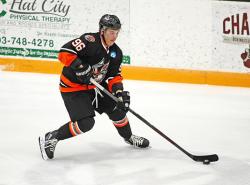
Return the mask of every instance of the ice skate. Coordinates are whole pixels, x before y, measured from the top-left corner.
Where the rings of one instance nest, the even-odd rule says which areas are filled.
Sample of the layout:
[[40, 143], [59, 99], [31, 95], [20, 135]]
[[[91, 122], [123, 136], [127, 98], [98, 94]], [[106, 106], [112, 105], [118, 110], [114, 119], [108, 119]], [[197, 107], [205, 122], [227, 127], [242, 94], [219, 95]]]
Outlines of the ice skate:
[[126, 140], [125, 138], [125, 142], [129, 144], [135, 146], [133, 147], [141, 148], [145, 148], [149, 146], [149, 140], [148, 140], [145, 138], [139, 136], [131, 135], [130, 139], [129, 139]]
[[58, 133], [57, 129], [56, 131], [46, 133], [44, 136], [40, 136], [39, 139], [39, 144], [41, 152], [42, 157], [44, 160], [51, 159], [54, 157], [54, 153], [57, 142], [58, 144], [58, 139], [56, 138]]

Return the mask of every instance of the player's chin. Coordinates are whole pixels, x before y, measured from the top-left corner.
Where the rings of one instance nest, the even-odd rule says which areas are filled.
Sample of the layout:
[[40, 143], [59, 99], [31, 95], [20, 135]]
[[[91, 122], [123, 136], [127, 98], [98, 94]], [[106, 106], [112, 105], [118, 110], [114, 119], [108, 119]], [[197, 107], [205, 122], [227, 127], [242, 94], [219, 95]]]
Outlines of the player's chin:
[[108, 45], [111, 46], [116, 42], [114, 41], [110, 41]]

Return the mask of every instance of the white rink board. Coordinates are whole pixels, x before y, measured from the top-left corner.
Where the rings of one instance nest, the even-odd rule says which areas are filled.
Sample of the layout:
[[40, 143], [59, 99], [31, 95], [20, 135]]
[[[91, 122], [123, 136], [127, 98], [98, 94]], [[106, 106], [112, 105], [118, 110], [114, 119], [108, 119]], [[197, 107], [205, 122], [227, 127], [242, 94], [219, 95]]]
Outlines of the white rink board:
[[[103, 0], [86, 0], [82, 1], [74, 0], [60, 0], [56, 1], [42, 0], [24, 0], [20, 1], [12, 0], [8, 0], [7, 3], [0, 2], [1, 7], [0, 12], [4, 11], [7, 13], [0, 17], [0, 54], [6, 56], [11, 53], [14, 54], [10, 56], [18, 56], [18, 52], [24, 52], [24, 56], [31, 55], [35, 58], [42, 57], [39, 52], [48, 51], [52, 51], [51, 55], [43, 58], [56, 58], [57, 52], [64, 43], [87, 32], [97, 32], [99, 28], [98, 23], [101, 16], [107, 13], [116, 14], [120, 19], [122, 23], [122, 33], [118, 41], [118, 43], [123, 50], [125, 55], [129, 55], [129, 1], [125, 0], [105, 0], [105, 4]], [[8, 51], [7, 48], [15, 48]], [[28, 49], [32, 49], [33, 53]]]
[[137, 66], [158, 67], [172, 68], [181, 69], [206, 70], [209, 66], [211, 58], [211, 22], [212, 24], [211, 0], [185, 0], [187, 1], [179, 0], [153, 0], [155, 1], [147, 0], [131, 0], [131, 20], [130, 18], [131, 26], [131, 56], [132, 64]]
[[241, 58], [241, 54], [247, 49], [248, 51], [250, 48], [250, 3], [242, 2], [221, 2], [213, 1], [213, 34], [212, 58], [210, 66], [212, 70], [224, 71], [249, 73], [250, 69], [244, 66]]
[[[125, 55], [131, 56], [131, 66], [158, 67], [176, 69], [181, 69], [209, 71], [249, 73], [250, 69], [244, 66], [240, 55], [247, 49], [249, 49], [249, 35], [246, 30], [241, 34], [223, 33], [223, 21], [228, 18], [226, 22], [226, 29], [231, 28], [231, 16], [237, 17], [239, 15], [240, 32], [242, 28], [243, 13], [247, 14], [245, 21], [249, 26], [249, 12], [250, 3], [207, 0], [189, 0], [185, 1], [181, 0], [157, 0], [153, 1], [149, 0], [99, 0], [89, 1], [63, 0], [53, 1], [55, 3], [65, 5], [65, 11], [70, 7], [68, 13], [58, 12], [63, 15], [43, 14], [33, 14], [41, 11], [42, 3], [46, 2], [46, 4], [52, 1], [44, 0], [21, 0], [23, 2], [36, 2], [36, 9], [28, 15], [39, 16], [39, 21], [18, 20], [9, 16], [15, 12], [10, 12], [13, 2], [22, 2], [18, 1], [10, 0], [0, 7], [0, 11], [7, 11], [6, 15], [0, 17], [0, 47], [5, 47], [24, 48], [24, 54], [30, 48], [39, 50], [52, 51], [52, 59], [56, 58], [55, 51], [58, 51], [62, 44], [74, 37], [86, 32], [94, 32], [98, 30], [98, 20], [102, 14], [109, 13], [118, 15], [122, 23], [122, 30], [117, 41]], [[244, 40], [244, 42], [224, 42], [225, 35], [228, 38], [236, 37]], [[13, 42], [12, 37], [26, 38], [27, 45], [22, 45], [20, 41]], [[31, 26], [27, 27], [24, 26], [30, 22], [35, 22], [41, 27], [35, 28]], [[52, 17], [65, 18], [63, 23], [51, 22], [56, 21]], [[32, 41], [35, 39], [49, 39], [46, 45], [44, 41], [38, 46], [38, 40]], [[3, 44], [4, 41], [3, 36], [7, 38], [7, 43]], [[50, 22], [41, 16], [47, 16]], [[17, 4], [12, 9], [18, 10]], [[50, 40], [53, 40], [53, 44], [51, 44]], [[61, 26], [60, 30], [57, 26]]]

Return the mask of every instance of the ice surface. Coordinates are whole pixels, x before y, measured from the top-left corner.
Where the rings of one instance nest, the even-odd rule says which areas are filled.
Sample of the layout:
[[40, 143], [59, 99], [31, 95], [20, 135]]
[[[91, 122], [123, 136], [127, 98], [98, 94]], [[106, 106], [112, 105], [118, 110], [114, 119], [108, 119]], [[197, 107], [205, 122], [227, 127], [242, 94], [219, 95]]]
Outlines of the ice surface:
[[44, 161], [41, 157], [38, 144], [38, 136], [48, 131], [55, 129], [68, 122], [69, 118], [58, 90], [59, 75], [52, 75], [25, 73], [4, 72], [0, 71], [0, 148], [0, 185], [246, 185], [250, 183], [250, 88], [222, 87], [216, 86], [134, 81], [124, 81], [125, 86], [131, 93], [131, 108], [192, 154], [203, 155], [217, 153], [221, 159], [217, 162], [205, 165], [193, 161], [146, 125], [131, 114], [128, 115], [134, 133], [149, 138], [152, 148], [144, 150], [135, 149], [127, 145], [118, 135], [116, 130], [106, 115], [97, 115], [94, 129], [83, 135], [59, 142], [57, 146], [54, 160]]

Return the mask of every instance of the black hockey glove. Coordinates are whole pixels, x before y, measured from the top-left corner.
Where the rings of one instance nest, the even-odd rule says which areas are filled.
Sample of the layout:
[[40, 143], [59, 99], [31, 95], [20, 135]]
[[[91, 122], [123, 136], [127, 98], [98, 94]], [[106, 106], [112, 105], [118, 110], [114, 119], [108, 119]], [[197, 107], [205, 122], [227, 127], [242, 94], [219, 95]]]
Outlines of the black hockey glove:
[[117, 102], [117, 108], [120, 109], [121, 109], [127, 112], [129, 110], [130, 102], [130, 93], [127, 91], [120, 91], [115, 94], [115, 95], [120, 101]]
[[92, 76], [92, 72], [93, 74], [91, 66], [88, 64], [83, 64], [81, 60], [78, 58], [76, 59], [72, 62], [71, 67], [75, 73], [75, 74], [77, 78], [81, 83], [88, 84], [90, 83], [90, 79]]

